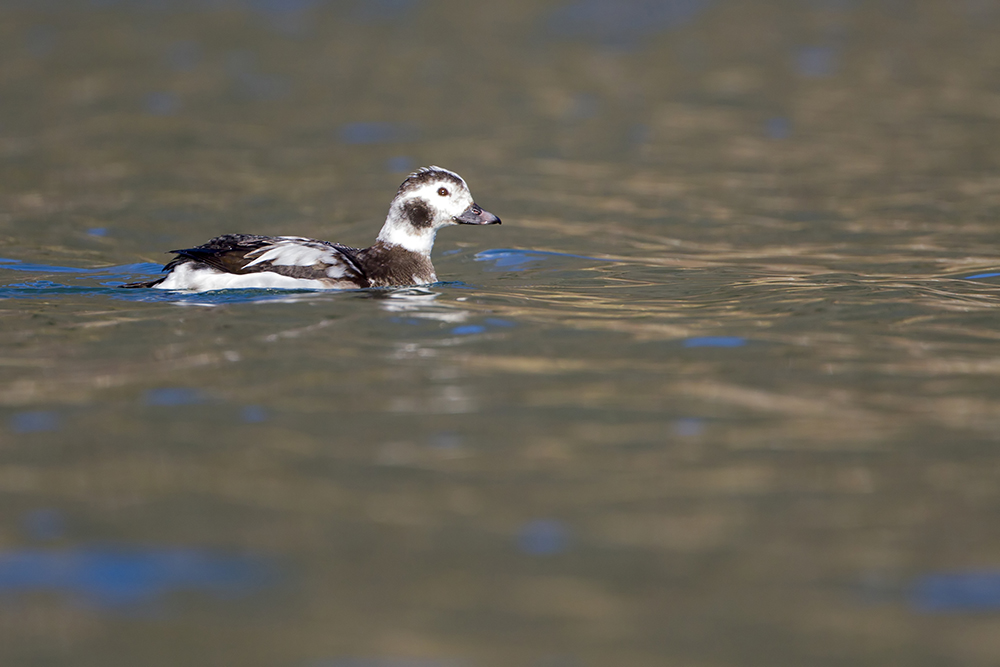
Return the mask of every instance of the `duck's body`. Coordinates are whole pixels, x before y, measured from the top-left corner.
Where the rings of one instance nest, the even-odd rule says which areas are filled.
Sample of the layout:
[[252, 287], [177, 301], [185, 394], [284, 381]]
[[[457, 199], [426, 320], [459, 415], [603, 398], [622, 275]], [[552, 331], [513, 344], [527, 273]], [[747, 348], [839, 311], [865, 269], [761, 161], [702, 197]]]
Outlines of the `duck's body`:
[[437, 229], [454, 224], [500, 224], [500, 219], [475, 204], [463, 179], [453, 172], [437, 167], [425, 167], [411, 174], [400, 187], [375, 244], [362, 250], [340, 244], [292, 236], [277, 237], [237, 234], [220, 236], [199, 247], [173, 251], [177, 256], [163, 268], [167, 275], [156, 281], [126, 284], [122, 287], [201, 291], [240, 288], [340, 289], [418, 285], [436, 282], [437, 278], [430, 256]]
[[231, 234], [218, 237], [197, 248], [171, 251], [178, 255], [163, 268], [168, 274], [156, 282], [145, 285], [162, 289], [203, 291], [216, 289], [241, 288], [344, 289], [429, 284], [437, 280], [430, 257], [379, 241], [369, 248], [359, 249], [324, 241], [292, 236], [275, 237], [252, 235]]

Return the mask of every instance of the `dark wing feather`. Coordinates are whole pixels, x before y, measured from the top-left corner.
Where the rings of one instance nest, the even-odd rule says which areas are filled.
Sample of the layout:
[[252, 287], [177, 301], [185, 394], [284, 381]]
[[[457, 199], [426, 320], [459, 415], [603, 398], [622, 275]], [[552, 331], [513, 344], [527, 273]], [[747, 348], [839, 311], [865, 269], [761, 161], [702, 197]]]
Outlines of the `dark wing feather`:
[[269, 246], [279, 239], [274, 237], [238, 234], [230, 234], [217, 237], [202, 245], [193, 248], [168, 251], [178, 256], [165, 265], [164, 271], [168, 271], [187, 260], [202, 263], [223, 272], [232, 273], [244, 273], [243, 268], [251, 262], [253, 258], [246, 258], [247, 253]]

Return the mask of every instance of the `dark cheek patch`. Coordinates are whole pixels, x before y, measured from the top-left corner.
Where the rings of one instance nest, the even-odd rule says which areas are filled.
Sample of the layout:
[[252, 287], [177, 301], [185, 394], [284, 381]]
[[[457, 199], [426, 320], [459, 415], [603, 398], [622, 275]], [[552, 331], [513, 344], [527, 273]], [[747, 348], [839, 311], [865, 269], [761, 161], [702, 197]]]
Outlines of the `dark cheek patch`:
[[408, 202], [404, 206], [404, 212], [407, 218], [413, 226], [420, 228], [431, 227], [431, 212], [426, 202], [421, 199], [416, 199]]

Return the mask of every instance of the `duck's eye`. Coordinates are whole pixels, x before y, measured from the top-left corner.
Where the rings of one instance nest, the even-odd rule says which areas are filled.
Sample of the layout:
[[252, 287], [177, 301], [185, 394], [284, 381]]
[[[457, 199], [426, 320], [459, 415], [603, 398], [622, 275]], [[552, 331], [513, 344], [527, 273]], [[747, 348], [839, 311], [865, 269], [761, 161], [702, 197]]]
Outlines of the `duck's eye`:
[[438, 189], [437, 194], [441, 196], [445, 197], [449, 195], [449, 191], [446, 188], [442, 187]]

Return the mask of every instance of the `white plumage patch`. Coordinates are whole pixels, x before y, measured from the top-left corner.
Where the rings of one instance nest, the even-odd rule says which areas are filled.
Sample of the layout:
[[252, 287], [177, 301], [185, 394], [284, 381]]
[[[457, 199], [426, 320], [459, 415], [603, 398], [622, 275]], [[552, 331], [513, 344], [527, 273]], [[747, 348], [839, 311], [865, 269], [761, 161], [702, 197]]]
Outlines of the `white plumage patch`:
[[255, 257], [256, 258], [245, 266], [249, 267], [264, 262], [270, 262], [274, 265], [291, 266], [312, 266], [318, 264], [340, 264], [344, 261], [340, 252], [324, 244], [317, 243], [307, 238], [290, 237], [279, 237], [283, 241], [246, 253], [245, 258]]
[[[458, 175], [436, 167], [420, 169], [410, 176], [417, 176], [434, 171], [445, 172], [458, 180], [458, 186], [449, 178], [431, 180], [416, 187], [412, 186], [399, 192], [391, 205], [385, 222], [377, 238], [384, 243], [399, 246], [411, 251], [428, 257], [433, 247], [437, 230], [445, 226], [457, 224], [454, 217], [463, 213], [474, 201], [464, 181]], [[407, 218], [406, 211], [407, 202], [421, 201], [430, 215], [429, 226], [416, 226]]]
[[153, 287], [160, 289], [172, 290], [209, 291], [223, 289], [268, 289], [272, 288], [295, 289], [327, 289], [332, 286], [319, 280], [294, 278], [266, 271], [244, 274], [225, 273], [203, 265], [184, 263], [175, 267], [164, 280]]
[[378, 240], [390, 245], [394, 245], [402, 247], [409, 251], [424, 255], [429, 256], [433, 247], [437, 230], [433, 228], [425, 229], [416, 229], [409, 224], [392, 221], [387, 221], [378, 236]]

